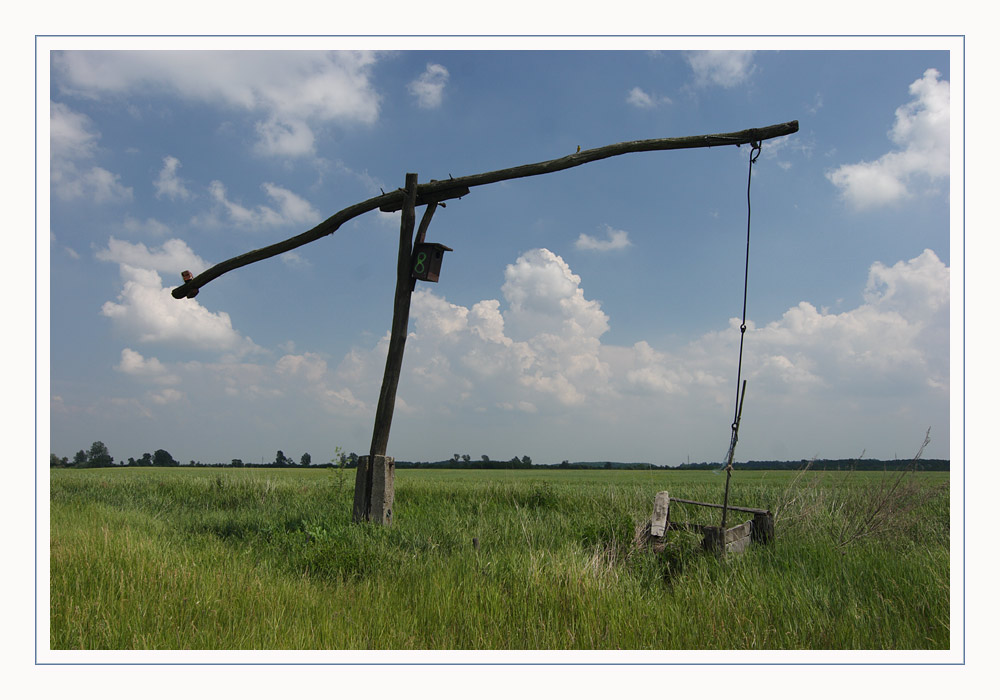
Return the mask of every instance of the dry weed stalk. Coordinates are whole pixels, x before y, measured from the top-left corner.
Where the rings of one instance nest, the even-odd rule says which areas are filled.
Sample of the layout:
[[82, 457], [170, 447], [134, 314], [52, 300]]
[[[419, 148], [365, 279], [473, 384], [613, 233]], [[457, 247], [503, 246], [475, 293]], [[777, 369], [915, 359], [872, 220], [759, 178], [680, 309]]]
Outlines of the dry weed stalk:
[[[852, 493], [834, 507], [831, 531], [836, 547], [842, 549], [851, 543], [866, 537], [882, 534], [902, 524], [905, 517], [928, 501], [935, 493], [934, 489], [929, 489], [912, 478], [924, 450], [930, 441], [930, 428], [928, 428], [923, 443], [908, 465], [894, 476], [886, 471], [879, 480], [856, 493]], [[854, 473], [853, 468], [847, 478]]]
[[[806, 518], [812, 515], [819, 505], [816, 495], [819, 491], [819, 475], [810, 472], [815, 460], [810, 460], [795, 476], [788, 484], [777, 503], [772, 510], [775, 523]], [[808, 483], [803, 481], [808, 471], [811, 477]], [[811, 503], [805, 503], [805, 495], [811, 496]], [[797, 505], [796, 509], [791, 508]]]

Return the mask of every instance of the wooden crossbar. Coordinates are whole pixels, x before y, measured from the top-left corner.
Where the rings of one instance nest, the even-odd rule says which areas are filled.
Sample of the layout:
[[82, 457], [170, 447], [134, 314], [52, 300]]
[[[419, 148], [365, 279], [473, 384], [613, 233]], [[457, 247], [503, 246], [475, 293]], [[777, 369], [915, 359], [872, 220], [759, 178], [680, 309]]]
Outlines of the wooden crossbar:
[[721, 504], [708, 503], [671, 497], [669, 501], [680, 503], [721, 509], [725, 507], [731, 510], [756, 514], [766, 514], [770, 512], [766, 509], [762, 509], [736, 506], [724, 506]]

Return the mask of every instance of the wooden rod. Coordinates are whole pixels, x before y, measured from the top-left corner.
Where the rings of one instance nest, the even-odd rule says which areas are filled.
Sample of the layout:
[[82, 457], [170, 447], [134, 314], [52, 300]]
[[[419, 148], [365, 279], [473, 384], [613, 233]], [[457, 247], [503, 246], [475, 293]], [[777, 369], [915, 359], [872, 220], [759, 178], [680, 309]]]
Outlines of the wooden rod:
[[722, 511], [721, 526], [723, 530], [726, 528], [727, 517], [727, 513], [729, 509], [728, 503], [730, 483], [732, 468], [731, 463], [726, 469], [726, 478], [724, 500]]
[[721, 524], [722, 529], [726, 529], [730, 484], [730, 480], [733, 468], [733, 462], [738, 436], [738, 430], [741, 419], [743, 403], [745, 395], [747, 380], [744, 379], [742, 383], [742, 391], [740, 395], [737, 410], [737, 415], [732, 427], [732, 436], [726, 469], [727, 474], [726, 479], [722, 517]]
[[[699, 506], [717, 508], [721, 508], [725, 507], [721, 504], [708, 503], [671, 497], [669, 501]], [[763, 509], [744, 507], [729, 505], [727, 509], [741, 512], [745, 512], [759, 514], [769, 513], [770, 511]]]
[[[730, 133], [630, 141], [587, 150], [560, 158], [542, 162], [417, 185], [417, 203], [429, 203], [460, 196], [469, 188], [501, 181], [555, 172], [615, 156], [637, 152], [684, 149], [753, 143], [794, 133], [799, 129], [798, 120]], [[181, 300], [223, 274], [243, 266], [284, 253], [333, 233], [349, 220], [375, 209], [393, 210], [402, 206], [404, 191], [400, 189], [364, 201], [341, 210], [312, 229], [281, 242], [245, 253], [219, 263], [172, 290], [172, 296]]]
[[555, 172], [615, 156], [638, 152], [673, 150], [753, 143], [798, 132], [798, 120], [731, 133], [641, 140], [618, 143], [583, 151], [552, 160], [441, 181], [434, 181], [417, 187], [419, 195], [425, 195], [441, 190], [459, 187], [473, 187], [508, 180]]
[[421, 219], [414, 242], [415, 245], [424, 242], [429, 225], [438, 205], [437, 203], [433, 202], [428, 204]]
[[[438, 202], [432, 202], [427, 205], [418, 227], [416, 236], [413, 244], [414, 246], [424, 242], [429, 225], [438, 205]], [[410, 283], [411, 292], [414, 291], [417, 280], [411, 276]]]

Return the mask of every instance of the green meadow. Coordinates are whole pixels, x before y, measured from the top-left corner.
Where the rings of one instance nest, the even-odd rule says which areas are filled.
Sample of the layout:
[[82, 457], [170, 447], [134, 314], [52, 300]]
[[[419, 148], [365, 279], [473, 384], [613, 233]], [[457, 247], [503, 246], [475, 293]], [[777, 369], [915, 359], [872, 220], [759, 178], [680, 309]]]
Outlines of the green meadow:
[[[373, 649], [828, 650], [949, 649], [949, 485], [947, 473], [811, 472], [733, 472], [730, 504], [769, 508], [775, 513], [775, 541], [721, 559], [703, 551], [696, 533], [671, 531], [665, 551], [654, 552], [642, 538], [657, 490], [690, 500], [721, 502], [725, 476], [694, 471], [397, 470], [393, 526], [351, 523], [354, 471], [333, 469], [224, 469], [172, 467], [52, 470], [50, 489], [50, 644], [52, 649], [359, 649]], [[719, 510], [674, 504], [670, 519], [718, 525]]]

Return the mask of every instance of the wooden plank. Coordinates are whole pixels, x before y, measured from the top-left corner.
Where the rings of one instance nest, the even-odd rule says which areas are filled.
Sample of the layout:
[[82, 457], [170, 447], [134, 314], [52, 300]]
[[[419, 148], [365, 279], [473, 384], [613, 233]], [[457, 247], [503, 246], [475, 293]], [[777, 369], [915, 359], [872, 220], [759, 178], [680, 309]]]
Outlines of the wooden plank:
[[749, 538], [751, 531], [752, 521], [748, 520], [739, 525], [726, 529], [725, 541], [727, 545], [741, 539]]
[[655, 537], [662, 537], [667, 529], [669, 514], [669, 495], [667, 491], [657, 492], [654, 502], [653, 514], [651, 520], [651, 535]]
[[726, 544], [726, 553], [728, 554], [741, 553], [747, 549], [752, 539], [748, 536]]
[[702, 545], [705, 550], [720, 553], [738, 553], [744, 551], [751, 541], [752, 521], [749, 520], [732, 528], [723, 529], [715, 526], [703, 526], [704, 537]]

